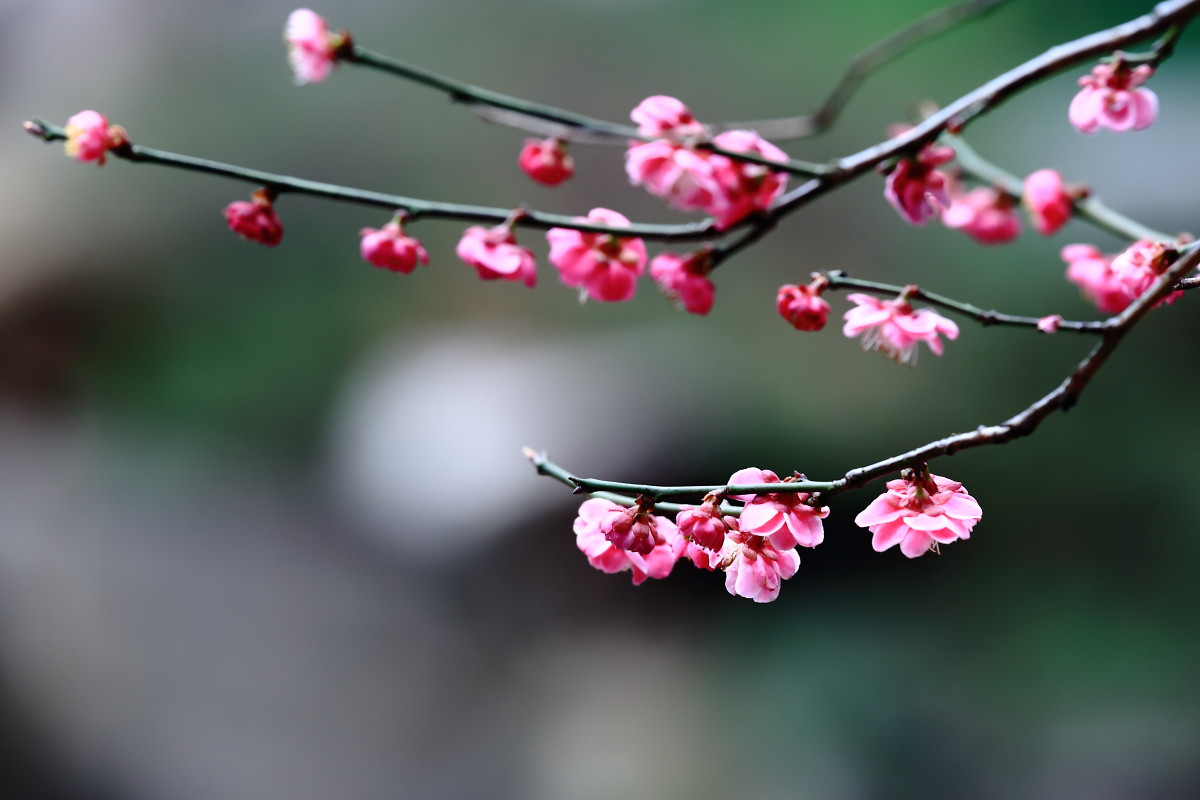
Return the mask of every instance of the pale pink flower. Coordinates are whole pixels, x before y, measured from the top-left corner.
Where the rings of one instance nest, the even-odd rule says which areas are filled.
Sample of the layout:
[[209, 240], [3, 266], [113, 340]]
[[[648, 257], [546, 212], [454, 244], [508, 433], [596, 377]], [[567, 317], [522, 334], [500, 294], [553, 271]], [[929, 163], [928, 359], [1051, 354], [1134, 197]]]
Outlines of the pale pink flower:
[[667, 577], [686, 546], [686, 542], [668, 520], [658, 526], [664, 537], [663, 542], [655, 546], [644, 556], [634, 552], [620, 549], [606, 539], [600, 527], [627, 511], [623, 507], [609, 501], [596, 498], [584, 502], [574, 523], [577, 547], [584, 553], [593, 567], [610, 574], [632, 569], [634, 585], [639, 585], [649, 577], [659, 579]]
[[656, 95], [647, 98], [631, 111], [631, 117], [638, 126], [638, 131], [641, 135], [649, 137], [671, 136], [678, 137], [698, 136], [704, 133], [703, 127], [694, 117], [686, 105], [676, 98], [668, 96]]
[[824, 327], [831, 307], [820, 295], [819, 291], [815, 286], [787, 284], [778, 289], [776, 306], [779, 314], [795, 328], [802, 331], [821, 331]]
[[877, 498], [855, 518], [856, 525], [869, 528], [873, 535], [872, 546], [879, 553], [899, 543], [902, 554], [914, 559], [941, 544], [969, 538], [971, 531], [982, 515], [980, 506], [959, 483], [936, 475], [929, 475], [926, 480], [904, 478], [887, 482], [887, 492]]
[[650, 262], [650, 274], [653, 280], [672, 301], [692, 314], [705, 315], [712, 309], [715, 298], [715, 286], [707, 276], [709, 271], [709, 253], [702, 250], [686, 256], [673, 253], [661, 253]]
[[236, 201], [226, 206], [222, 211], [229, 229], [246, 239], [272, 247], [279, 244], [283, 235], [283, 227], [281, 221], [275, 212], [269, 194], [261, 189], [251, 194], [252, 201]]
[[928, 219], [950, 204], [948, 192], [947, 176], [936, 167], [951, 161], [955, 154], [953, 148], [932, 143], [923, 147], [916, 157], [902, 158], [888, 175], [885, 184], [885, 197], [908, 223], [922, 227]]
[[456, 248], [456, 255], [467, 264], [475, 268], [483, 280], [494, 280], [523, 281], [527, 287], [533, 287], [537, 281], [536, 260], [531, 251], [516, 244], [516, 240], [511, 227], [502, 224], [491, 229], [473, 225], [465, 231]]
[[[613, 302], [629, 300], [634, 296], [638, 277], [645, 269], [647, 255], [644, 241], [639, 238], [621, 238], [605, 233], [588, 233], [566, 228], [551, 228], [546, 235], [550, 248], [549, 259], [559, 272], [561, 281], [567, 286], [581, 288], [586, 295], [600, 301]], [[575, 218], [582, 222], [594, 222], [614, 227], [626, 227], [630, 224], [628, 219], [617, 212], [602, 208], [595, 208], [584, 218]]]
[[1055, 314], [1043, 317], [1039, 320], [1036, 327], [1042, 332], [1049, 334], [1054, 333], [1058, 330], [1063, 320], [1061, 315]]
[[572, 176], [574, 172], [574, 160], [567, 152], [565, 141], [555, 138], [527, 139], [519, 156], [518, 165], [532, 180], [547, 186], [557, 186]]
[[331, 33], [325, 20], [310, 9], [298, 9], [291, 12], [285, 25], [284, 37], [288, 50], [288, 60], [297, 85], [322, 82], [329, 76], [337, 57], [337, 50], [343, 43], [343, 36]]
[[1097, 64], [1090, 74], [1078, 79], [1082, 88], [1069, 105], [1068, 115], [1070, 122], [1081, 132], [1090, 134], [1102, 127], [1115, 131], [1142, 130], [1154, 123], [1158, 113], [1158, 98], [1152, 90], [1140, 87], [1155, 71], [1148, 65], [1140, 65], [1134, 68], [1119, 64]]
[[[1113, 258], [1110, 268], [1117, 281], [1123, 286], [1130, 302], [1140, 296], [1153, 285], [1168, 265], [1167, 257], [1169, 250], [1164, 243], [1147, 240], [1139, 240]], [[1173, 303], [1181, 293], [1173, 292], [1164, 300], [1168, 303]]]
[[951, 205], [942, 211], [942, 222], [946, 227], [962, 230], [978, 242], [987, 245], [1005, 243], [1013, 240], [1019, 235], [1021, 226], [1010, 199], [993, 188], [980, 186], [964, 194], [951, 193]]
[[[830, 512], [827, 507], [817, 508], [804, 503], [812, 496], [806, 492], [780, 492], [751, 495], [731, 495], [735, 499], [739, 499], [747, 502], [739, 518], [740, 529], [743, 533], [768, 537], [775, 548], [783, 550], [797, 546], [815, 547], [823, 541], [823, 527], [821, 521]], [[781, 481], [774, 471], [747, 468], [734, 473], [727, 481], [727, 485], [778, 483], [783, 485], [791, 481]]]
[[429, 264], [428, 254], [418, 239], [405, 235], [399, 222], [393, 221], [386, 224], [382, 229], [364, 228], [360, 231], [361, 240], [360, 251], [363, 259], [377, 267], [405, 274], [409, 274], [416, 268], [418, 261], [423, 264]]
[[1072, 215], [1074, 207], [1072, 195], [1067, 190], [1060, 175], [1052, 169], [1042, 169], [1030, 174], [1025, 180], [1023, 186], [1023, 202], [1037, 231], [1044, 235], [1052, 235], [1065, 225]]
[[781, 549], [772, 544], [771, 540], [760, 536], [742, 533], [731, 533], [722, 560], [726, 562], [726, 589], [731, 594], [748, 598], [760, 603], [771, 602], [778, 597], [782, 581], [796, 575], [800, 562], [799, 555], [794, 548]]
[[92, 110], [84, 110], [70, 117], [64, 127], [65, 141], [65, 151], [68, 156], [84, 163], [94, 161], [101, 166], [105, 163], [107, 152], [126, 143], [124, 130], [118, 126], [110, 126], [104, 115]]
[[858, 305], [844, 314], [843, 335], [852, 338], [862, 335], [862, 350], [879, 350], [898, 363], [915, 363], [917, 344], [923, 340], [935, 354], [940, 356], [944, 351], [939, 333], [954, 341], [960, 331], [955, 323], [930, 309], [924, 308], [914, 312], [907, 300], [901, 299], [882, 301], [868, 295], [856, 293], [846, 298]]

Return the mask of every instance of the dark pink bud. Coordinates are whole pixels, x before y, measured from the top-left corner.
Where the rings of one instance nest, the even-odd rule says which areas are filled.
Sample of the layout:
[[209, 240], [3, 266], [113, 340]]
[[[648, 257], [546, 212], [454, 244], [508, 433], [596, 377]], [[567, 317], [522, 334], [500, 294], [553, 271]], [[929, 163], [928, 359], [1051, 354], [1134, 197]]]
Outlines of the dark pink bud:
[[532, 180], [547, 186], [557, 186], [572, 176], [574, 171], [574, 162], [566, 150], [565, 144], [561, 139], [549, 138], [544, 140], [527, 139], [519, 156], [518, 165]]
[[265, 191], [260, 190], [252, 193], [252, 201], [235, 201], [224, 208], [223, 212], [228, 228], [245, 239], [273, 247], [280, 243], [283, 233], [282, 223], [273, 208], [271, 200]]
[[800, 286], [792, 284], [780, 286], [777, 295], [777, 310], [780, 315], [799, 331], [819, 331], [825, 326], [830, 308], [829, 304], [820, 297], [818, 289], [811, 285]]

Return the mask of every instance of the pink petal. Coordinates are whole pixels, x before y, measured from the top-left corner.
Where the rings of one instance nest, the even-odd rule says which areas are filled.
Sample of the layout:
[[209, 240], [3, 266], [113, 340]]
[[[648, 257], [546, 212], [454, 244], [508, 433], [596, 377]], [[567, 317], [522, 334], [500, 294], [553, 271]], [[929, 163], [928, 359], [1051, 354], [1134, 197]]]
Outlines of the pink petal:
[[753, 502], [743, 510], [740, 519], [742, 531], [764, 536], [774, 533], [785, 525], [785, 516], [773, 501]]
[[916, 558], [928, 552], [933, 541], [929, 534], [921, 531], [913, 531], [908, 534], [901, 543], [900, 548], [902, 553], [909, 558]]
[[877, 552], [883, 552], [905, 539], [910, 530], [903, 520], [896, 520], [891, 522], [884, 523], [873, 528], [872, 547]]

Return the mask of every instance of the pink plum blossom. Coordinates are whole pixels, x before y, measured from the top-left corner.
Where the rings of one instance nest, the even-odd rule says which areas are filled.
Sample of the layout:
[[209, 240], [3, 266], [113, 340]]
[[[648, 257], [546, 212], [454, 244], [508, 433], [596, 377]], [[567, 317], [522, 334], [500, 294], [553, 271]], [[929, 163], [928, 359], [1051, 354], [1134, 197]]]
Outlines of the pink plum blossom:
[[226, 206], [222, 211], [229, 229], [245, 239], [273, 247], [279, 244], [283, 235], [282, 223], [273, 208], [272, 202], [267, 192], [259, 190], [252, 193], [252, 201], [236, 201]]
[[925, 480], [905, 478], [887, 482], [887, 492], [879, 496], [855, 518], [855, 523], [870, 530], [873, 535], [872, 546], [878, 553], [898, 544], [902, 553], [909, 558], [915, 558], [942, 544], [969, 538], [971, 531], [982, 515], [980, 506], [959, 483], [936, 475], [928, 475]]
[[310, 9], [298, 9], [291, 12], [285, 25], [284, 37], [288, 50], [288, 60], [297, 85], [322, 82], [329, 76], [336, 60], [338, 48], [344, 44], [343, 36], [331, 33], [325, 20]]
[[105, 116], [93, 110], [84, 110], [70, 117], [64, 127], [65, 141], [65, 151], [68, 156], [85, 163], [94, 161], [101, 166], [105, 163], [107, 152], [126, 143], [124, 130], [119, 126], [110, 126]]
[[690, 542], [706, 550], [718, 552], [722, 549], [729, 526], [722, 514], [717, 499], [711, 496], [699, 507], [687, 505], [677, 514], [676, 524], [682, 536]]
[[857, 293], [846, 298], [858, 305], [844, 314], [843, 334], [851, 338], [862, 335], [862, 350], [881, 350], [891, 359], [901, 363], [915, 363], [918, 342], [924, 341], [935, 354], [940, 356], [944, 351], [939, 333], [954, 341], [960, 331], [954, 322], [927, 308], [914, 311], [906, 299], [900, 298], [893, 300], [882, 301], [868, 295]]
[[1049, 334], [1057, 332], [1063, 320], [1061, 315], [1056, 314], [1043, 317], [1037, 322], [1037, 329], [1042, 332]]
[[527, 287], [534, 287], [537, 279], [536, 260], [531, 251], [516, 244], [516, 239], [510, 226], [504, 224], [491, 228], [472, 226], [465, 231], [456, 248], [456, 254], [460, 260], [475, 268], [483, 280], [494, 280], [523, 281]]
[[947, 175], [935, 168], [952, 160], [955, 155], [953, 148], [932, 143], [923, 147], [916, 156], [902, 159], [888, 175], [885, 184], [885, 197], [900, 214], [903, 219], [913, 225], [923, 226], [928, 219], [950, 204], [948, 192]]
[[1010, 199], [993, 188], [980, 186], [964, 194], [952, 193], [950, 206], [942, 210], [942, 222], [946, 227], [962, 230], [978, 242], [987, 245], [1005, 243], [1013, 240], [1019, 235], [1021, 226]]
[[795, 548], [778, 548], [768, 538], [739, 532], [730, 534], [722, 561], [727, 562], [725, 567], [727, 591], [731, 594], [748, 598], [760, 603], [771, 602], [778, 597], [782, 581], [795, 575], [801, 561]]
[[675, 303], [693, 314], [706, 315], [712, 308], [715, 298], [715, 286], [707, 276], [709, 271], [709, 252], [702, 250], [686, 256], [673, 253], [661, 253], [650, 262], [650, 275], [663, 292]]
[[[629, 300], [635, 295], [637, 279], [645, 269], [647, 255], [644, 241], [639, 238], [621, 238], [605, 233], [588, 233], [566, 228], [551, 228], [546, 235], [550, 248], [549, 260], [558, 269], [561, 281], [567, 286], [580, 288], [587, 296], [600, 301], [613, 302]], [[629, 220], [617, 212], [602, 208], [595, 208], [584, 218], [575, 218], [581, 222], [593, 222], [615, 227], [628, 227]]]
[[417, 265], [418, 261], [423, 264], [429, 264], [428, 253], [417, 239], [405, 235], [399, 222], [393, 221], [386, 224], [382, 229], [364, 228], [360, 231], [361, 240], [360, 251], [363, 259], [377, 267], [405, 274], [411, 273]]
[[780, 287], [777, 294], [776, 308], [779, 314], [795, 328], [802, 331], [819, 331], [824, 328], [830, 308], [829, 304], [820, 295], [820, 290], [814, 285], [802, 285], [788, 284]]
[[626, 171], [632, 185], [641, 185], [651, 194], [667, 201], [670, 206], [682, 211], [702, 210], [712, 214], [711, 209], [722, 208], [728, 205], [724, 199], [724, 190], [717, 176], [709, 153], [697, 151], [666, 139], [659, 139], [649, 142], [631, 144], [626, 154]]
[[1029, 214], [1035, 229], [1043, 235], [1051, 235], [1063, 227], [1071, 217], [1074, 207], [1074, 200], [1071, 194], [1066, 188], [1060, 175], [1052, 169], [1042, 169], [1030, 174], [1023, 182], [1023, 202]]
[[[684, 211], [702, 210], [714, 217], [717, 230], [725, 230], [751, 214], [768, 210], [786, 186], [787, 174], [762, 165], [744, 162], [697, 147], [705, 129], [679, 100], [665, 96], [654, 96], [644, 101], [632, 113], [642, 135], [662, 137], [648, 142], [632, 142], [626, 154], [626, 171], [632, 184], [643, 186], [650, 193], [667, 201], [671, 206]], [[716, 135], [711, 142], [713, 146], [731, 152], [752, 154], [772, 161], [787, 162], [787, 154], [751, 131], [733, 130]]]
[[[723, 155], [711, 154], [709, 159], [722, 191], [717, 203], [706, 210], [715, 217], [715, 225], [718, 230], [725, 230], [751, 214], [768, 211], [773, 203], [785, 190], [788, 177], [786, 172], [773, 171], [767, 166], [739, 161]], [[769, 160], [783, 163], [789, 161], [785, 152], [751, 131], [732, 130], [719, 133], [713, 140], [714, 145], [729, 152], [753, 154]]]
[[1091, 134], [1101, 128], [1107, 128], [1116, 132], [1145, 129], [1155, 121], [1158, 113], [1158, 98], [1152, 90], [1139, 87], [1155, 72], [1151, 66], [1142, 64], [1132, 69], [1120, 62], [1113, 64], [1104, 63], [1093, 67], [1091, 74], [1079, 78], [1079, 84], [1083, 87], [1071, 102], [1068, 112], [1069, 121], [1082, 133]]
[[[1150, 288], [1169, 265], [1168, 255], [1175, 254], [1164, 243], [1147, 240], [1139, 240], [1113, 258], [1110, 267], [1116, 279], [1124, 288], [1130, 303]], [[1165, 298], [1165, 302], [1172, 303], [1182, 294], [1178, 291], [1172, 293]]]
[[620, 513], [607, 516], [601, 523], [600, 528], [606, 539], [619, 549], [633, 552], [644, 556], [650, 554], [654, 548], [665, 543], [674, 544], [679, 535], [676, 525], [665, 517], [657, 516], [639, 507], [623, 509]]
[[631, 117], [638, 126], [638, 131], [642, 136], [653, 137], [673, 136], [678, 137], [698, 136], [704, 133], [703, 126], [698, 122], [684, 103], [676, 98], [662, 95], [647, 97], [631, 111]]
[[1112, 314], [1121, 312], [1131, 301], [1124, 286], [1110, 267], [1111, 257], [1105, 255], [1092, 245], [1074, 244], [1062, 248], [1061, 257], [1067, 264], [1066, 278], [1081, 288], [1083, 295], [1103, 312]]
[[557, 186], [572, 176], [574, 172], [574, 161], [567, 152], [565, 141], [555, 138], [527, 139], [519, 155], [518, 166], [534, 181], [547, 186]]
[[[775, 549], [784, 550], [798, 546], [815, 547], [823, 541], [823, 527], [821, 521], [830, 512], [827, 507], [818, 508], [804, 503], [812, 496], [806, 492], [780, 492], [751, 495], [731, 495], [736, 499], [744, 500], [747, 504], [739, 517], [740, 530], [744, 533], [768, 537]], [[774, 471], [746, 468], [733, 473], [726, 485], [778, 483], [784, 485], [794, 479], [782, 482]]]
[[[1067, 265], [1067, 279], [1080, 287], [1085, 297], [1096, 305], [1100, 311], [1111, 314], [1121, 312], [1150, 287], [1167, 267], [1169, 250], [1164, 243], [1140, 240], [1115, 257], [1104, 256], [1095, 246], [1080, 244], [1069, 245], [1060, 252]], [[1180, 296], [1181, 292], [1172, 292], [1163, 301], [1171, 304]]]
[[663, 541], [655, 546], [645, 555], [619, 548], [605, 538], [602, 527], [606, 523], [611, 526], [613, 519], [625, 513], [628, 509], [606, 500], [595, 498], [584, 502], [574, 523], [577, 547], [586, 555], [590, 564], [597, 569], [610, 574], [632, 569], [634, 585], [639, 585], [649, 578], [661, 579], [669, 575], [676, 561], [683, 552], [687, 544], [670, 521], [661, 518], [657, 527], [663, 536]]

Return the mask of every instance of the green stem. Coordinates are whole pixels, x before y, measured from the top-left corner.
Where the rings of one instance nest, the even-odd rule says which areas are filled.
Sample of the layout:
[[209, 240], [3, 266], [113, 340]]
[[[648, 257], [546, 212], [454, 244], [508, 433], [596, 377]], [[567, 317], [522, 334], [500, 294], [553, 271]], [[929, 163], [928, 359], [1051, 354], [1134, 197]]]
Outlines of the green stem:
[[[634, 128], [477, 87], [419, 67], [399, 61], [354, 45], [342, 60], [380, 70], [421, 84], [449, 94], [454, 100], [477, 103], [502, 109], [519, 115], [547, 121], [595, 133], [607, 134], [628, 139], [648, 141], [658, 137], [645, 137]], [[785, 162], [774, 161], [751, 153], [742, 153], [724, 149], [703, 141], [697, 146], [736, 161], [755, 164], [806, 177], [827, 174], [834, 169], [829, 165], [790, 159]]]
[[[1133, 241], [1144, 239], [1176, 244], [1179, 238], [1146, 226], [1116, 211], [1092, 195], [1074, 202], [1075, 216], [1115, 235]], [[958, 136], [942, 135], [942, 141], [955, 149], [957, 163], [964, 172], [1008, 195], [1013, 201], [1020, 202], [1023, 196], [1023, 181], [982, 157], [964, 140]]]

